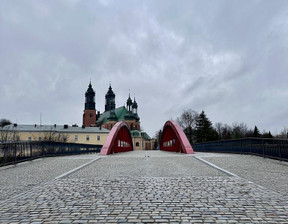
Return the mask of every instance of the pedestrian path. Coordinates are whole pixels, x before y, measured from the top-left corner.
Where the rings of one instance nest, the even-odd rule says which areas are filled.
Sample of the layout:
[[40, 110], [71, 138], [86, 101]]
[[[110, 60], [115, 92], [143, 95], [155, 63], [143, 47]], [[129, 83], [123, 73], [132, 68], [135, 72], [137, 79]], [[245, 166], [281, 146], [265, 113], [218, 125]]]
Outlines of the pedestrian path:
[[[10, 173], [23, 171], [27, 169], [31, 171], [35, 165], [40, 169], [41, 164], [54, 164], [56, 168], [49, 168], [50, 176], [47, 180], [33, 186], [33, 188], [20, 194], [16, 191], [0, 201], [0, 223], [115, 223], [287, 223], [288, 217], [288, 209], [287, 194], [268, 189], [252, 182], [240, 175], [231, 175], [233, 170], [223, 171], [223, 156], [229, 158], [230, 154], [213, 154], [197, 153], [192, 156], [182, 154], [157, 151], [135, 151], [98, 158], [98, 155], [56, 158], [49, 158], [53, 161], [45, 161], [46, 159], [33, 163], [27, 163], [19, 170], [19, 166], [0, 171], [0, 175], [6, 175], [7, 179]], [[216, 157], [214, 166], [206, 164], [203, 160], [211, 162]], [[58, 169], [65, 170], [65, 175], [60, 175]], [[286, 169], [287, 164], [283, 163], [281, 168]], [[271, 165], [268, 159], [267, 168]], [[239, 171], [240, 165], [236, 163]], [[63, 162], [61, 166], [56, 164]], [[268, 178], [274, 178], [270, 174]], [[81, 166], [81, 169], [74, 169]]]

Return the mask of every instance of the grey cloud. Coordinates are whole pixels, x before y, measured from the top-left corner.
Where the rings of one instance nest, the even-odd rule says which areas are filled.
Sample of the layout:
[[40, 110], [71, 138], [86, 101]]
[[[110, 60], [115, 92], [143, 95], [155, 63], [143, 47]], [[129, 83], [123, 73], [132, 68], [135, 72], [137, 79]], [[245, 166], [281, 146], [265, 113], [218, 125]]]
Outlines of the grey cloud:
[[256, 124], [261, 129], [274, 131], [288, 125], [288, 119], [285, 113], [288, 109], [286, 105], [288, 93], [286, 86], [287, 81], [287, 70], [288, 42], [286, 37], [288, 32], [288, 1], [251, 1], [243, 3], [243, 1], [192, 1], [188, 0], [174, 1], [135, 1], [131, 0], [117, 1], [15, 1], [3, 0], [0, 6], [0, 92], [1, 116], [22, 123], [34, 123], [38, 121], [39, 113], [43, 113], [44, 123], [81, 123], [85, 91], [91, 77], [96, 93], [96, 108], [103, 112], [104, 98], [110, 80], [116, 95], [116, 104], [121, 107], [127, 99], [129, 89], [136, 94], [142, 125], [151, 135], [162, 126], [165, 121], [171, 117], [176, 118], [186, 107], [199, 111], [204, 109], [213, 122], [231, 123], [236, 121], [245, 122], [252, 127]]

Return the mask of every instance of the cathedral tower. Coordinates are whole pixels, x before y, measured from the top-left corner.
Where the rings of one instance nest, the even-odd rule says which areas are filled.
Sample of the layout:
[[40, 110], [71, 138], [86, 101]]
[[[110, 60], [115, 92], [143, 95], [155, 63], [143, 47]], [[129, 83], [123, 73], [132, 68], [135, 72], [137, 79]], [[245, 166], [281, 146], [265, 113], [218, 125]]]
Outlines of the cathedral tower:
[[108, 111], [115, 110], [116, 105], [115, 104], [115, 95], [112, 89], [111, 85], [110, 83], [109, 88], [107, 94], [105, 96], [105, 112]]
[[92, 87], [91, 80], [88, 87], [88, 88], [85, 94], [85, 107], [83, 117], [83, 125], [84, 127], [95, 126], [96, 122], [96, 117], [95, 100], [95, 92]]

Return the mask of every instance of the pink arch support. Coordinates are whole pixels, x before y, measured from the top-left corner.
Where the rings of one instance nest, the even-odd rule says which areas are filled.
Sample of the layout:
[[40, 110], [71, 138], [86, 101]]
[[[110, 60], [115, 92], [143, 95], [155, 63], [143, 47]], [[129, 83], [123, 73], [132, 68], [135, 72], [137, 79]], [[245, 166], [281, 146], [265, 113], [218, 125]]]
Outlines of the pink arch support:
[[163, 128], [162, 137], [160, 143], [160, 150], [170, 151], [177, 152], [181, 152], [187, 154], [194, 154], [194, 151], [187, 138], [185, 134], [179, 125], [179, 124], [174, 121], [167, 121], [164, 126]]
[[130, 132], [126, 123], [122, 121], [123, 122], [118, 122], [114, 125], [109, 134], [100, 152], [100, 155], [105, 155], [122, 152], [131, 151], [133, 150], [133, 146], [132, 139]]

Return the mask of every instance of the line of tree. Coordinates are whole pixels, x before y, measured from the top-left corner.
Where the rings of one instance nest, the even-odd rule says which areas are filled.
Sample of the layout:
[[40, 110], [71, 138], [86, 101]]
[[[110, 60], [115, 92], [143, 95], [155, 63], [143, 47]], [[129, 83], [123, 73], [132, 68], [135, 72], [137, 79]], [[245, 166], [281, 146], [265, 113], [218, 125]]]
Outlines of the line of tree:
[[[235, 139], [240, 138], [250, 137], [267, 138], [274, 138], [270, 131], [266, 132], [267, 131], [260, 132], [257, 126], [254, 127], [254, 129], [249, 129], [245, 123], [234, 123], [231, 125], [221, 123], [217, 123], [216, 122], [214, 126], [203, 110], [199, 113], [191, 109], [185, 109], [182, 113], [176, 120], [182, 128], [187, 137], [191, 144], [199, 143], [203, 142], [219, 140]], [[288, 136], [286, 128], [280, 134], [274, 137], [287, 139]]]

